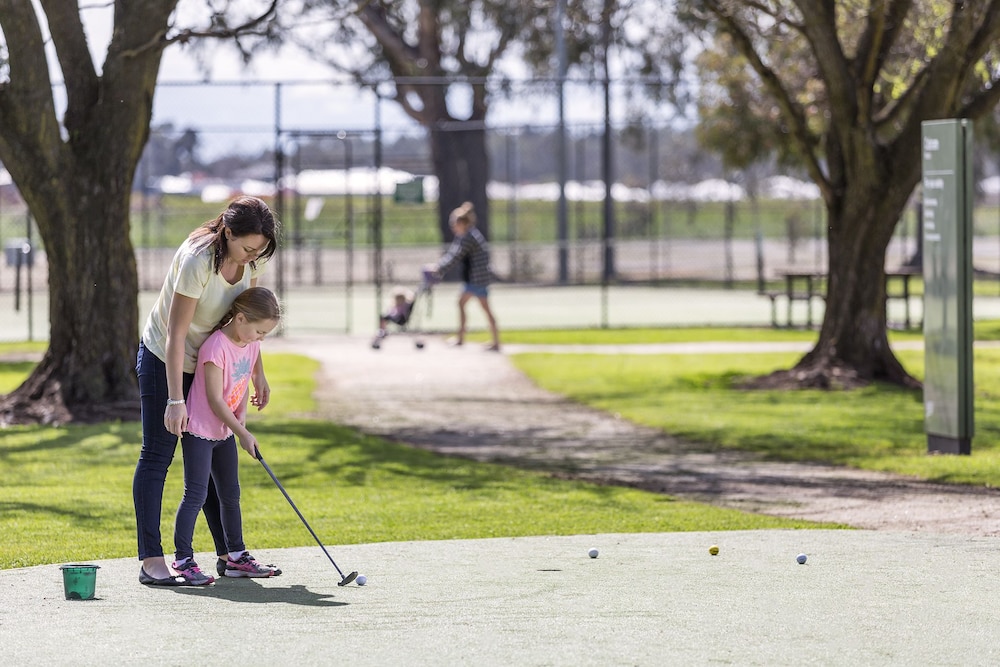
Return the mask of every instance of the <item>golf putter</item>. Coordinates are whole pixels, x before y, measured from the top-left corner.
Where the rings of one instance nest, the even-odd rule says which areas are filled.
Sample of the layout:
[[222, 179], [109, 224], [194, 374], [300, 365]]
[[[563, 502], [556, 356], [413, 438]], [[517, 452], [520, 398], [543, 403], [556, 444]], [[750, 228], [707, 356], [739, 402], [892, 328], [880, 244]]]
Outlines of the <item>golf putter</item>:
[[358, 576], [358, 572], [354, 571], [345, 576], [321, 541], [306, 520], [262, 456], [258, 446], [256, 449], [256, 457], [261, 463], [269, 475], [315, 540], [333, 565], [342, 579], [337, 586], [345, 586], [355, 580]]

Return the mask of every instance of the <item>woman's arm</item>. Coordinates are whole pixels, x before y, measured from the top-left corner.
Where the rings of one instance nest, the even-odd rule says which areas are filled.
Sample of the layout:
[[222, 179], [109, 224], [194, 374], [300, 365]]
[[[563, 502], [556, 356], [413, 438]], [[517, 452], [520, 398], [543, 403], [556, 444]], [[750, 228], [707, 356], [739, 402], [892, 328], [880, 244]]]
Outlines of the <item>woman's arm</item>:
[[[171, 300], [168, 317], [165, 361], [168, 391], [168, 398], [172, 400], [183, 400], [183, 374], [186, 337], [193, 318], [197, 303], [196, 299], [175, 293]], [[167, 406], [164, 415], [164, 425], [169, 432], [179, 437], [187, 427], [188, 417], [185, 405], [183, 402]]]

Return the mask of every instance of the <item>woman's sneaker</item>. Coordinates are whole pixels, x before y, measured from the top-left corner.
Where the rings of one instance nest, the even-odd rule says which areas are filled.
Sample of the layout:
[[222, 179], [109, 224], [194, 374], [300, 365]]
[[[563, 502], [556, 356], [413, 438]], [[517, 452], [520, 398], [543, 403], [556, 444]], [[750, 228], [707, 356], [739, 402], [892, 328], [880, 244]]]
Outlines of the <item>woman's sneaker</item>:
[[173, 563], [172, 566], [178, 573], [182, 577], [187, 581], [189, 585], [196, 586], [213, 584], [215, 578], [202, 572], [196, 562], [192, 560], [189, 560], [183, 564]]
[[224, 572], [226, 577], [245, 577], [260, 578], [281, 575], [281, 570], [271, 565], [266, 565], [258, 563], [248, 552], [244, 552], [242, 556], [236, 560], [229, 559]]

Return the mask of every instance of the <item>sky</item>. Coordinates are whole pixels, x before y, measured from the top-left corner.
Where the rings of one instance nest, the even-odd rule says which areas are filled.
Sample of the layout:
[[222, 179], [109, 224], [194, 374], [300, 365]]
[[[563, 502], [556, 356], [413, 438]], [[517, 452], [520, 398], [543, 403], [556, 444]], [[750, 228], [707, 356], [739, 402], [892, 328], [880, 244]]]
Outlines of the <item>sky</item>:
[[[330, 82], [339, 80], [335, 72], [291, 48], [282, 49], [281, 53], [257, 57], [246, 67], [232, 48], [216, 48], [207, 72], [199, 65], [192, 48], [176, 43], [164, 52], [154, 104], [153, 126], [171, 125], [179, 131], [189, 128], [198, 130], [202, 159], [233, 152], [249, 154], [274, 146], [275, 128], [328, 132], [371, 130], [376, 122], [376, 99], [370, 92], [358, 90], [349, 85], [332, 86]], [[515, 126], [537, 123], [554, 124], [558, 118], [556, 97], [543, 100], [521, 98], [509, 101], [493, 100], [489, 119], [492, 125]], [[87, 5], [84, 0], [82, 13], [96, 65], [100, 67], [110, 37], [112, 13], [110, 3]], [[603, 111], [599, 96], [577, 94], [567, 87], [567, 122], [599, 123]], [[415, 125], [396, 103], [384, 100], [380, 105], [381, 125], [388, 133], [414, 130]], [[177, 22], [186, 21], [185, 25], [204, 25], [205, 0], [180, 0]], [[237, 6], [256, 7], [267, 0], [235, 0]], [[204, 85], [207, 78], [213, 85]]]

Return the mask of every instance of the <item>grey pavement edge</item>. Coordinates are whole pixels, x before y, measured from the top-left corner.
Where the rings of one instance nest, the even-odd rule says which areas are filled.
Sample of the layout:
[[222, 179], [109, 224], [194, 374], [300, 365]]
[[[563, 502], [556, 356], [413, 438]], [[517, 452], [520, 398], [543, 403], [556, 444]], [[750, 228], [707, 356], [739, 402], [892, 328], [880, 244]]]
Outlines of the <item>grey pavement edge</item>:
[[[330, 546], [337, 563], [368, 575], [368, 585], [338, 587], [339, 576], [317, 546], [259, 552], [258, 556], [283, 567], [283, 576], [264, 580], [224, 579], [205, 589], [154, 589], [137, 584], [138, 562], [132, 559], [99, 561], [95, 600], [65, 600], [58, 564], [0, 571], [0, 644], [6, 665], [182, 665], [215, 662], [239, 665], [654, 665], [995, 665], [1000, 659], [996, 539], [861, 531], [802, 530], [711, 533], [615, 534]], [[809, 555], [804, 566], [795, 561], [799, 552]], [[599, 548], [599, 558], [588, 558], [589, 547]], [[718, 556], [708, 555], [712, 543], [721, 547]]]

